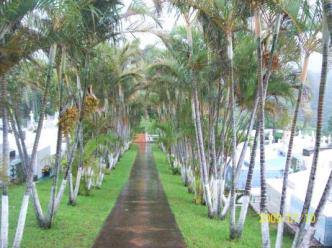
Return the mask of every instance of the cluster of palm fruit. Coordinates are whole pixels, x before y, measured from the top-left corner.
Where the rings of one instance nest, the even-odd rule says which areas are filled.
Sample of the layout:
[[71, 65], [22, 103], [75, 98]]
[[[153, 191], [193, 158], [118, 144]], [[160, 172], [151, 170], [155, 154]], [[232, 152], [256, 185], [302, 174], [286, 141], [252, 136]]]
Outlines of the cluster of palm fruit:
[[[272, 70], [275, 71], [279, 69], [280, 67], [280, 62], [278, 54], [274, 54], [272, 58]], [[263, 64], [265, 68], [268, 68], [269, 64], [270, 54], [268, 51], [264, 51], [263, 56]]]
[[59, 121], [59, 126], [60, 124], [64, 135], [68, 135], [69, 133], [72, 129], [77, 121], [79, 116], [79, 112], [77, 108], [75, 107], [70, 107], [64, 111]]
[[89, 95], [85, 97], [84, 106], [84, 114], [89, 114], [93, 113], [97, 110], [99, 103], [98, 99], [95, 97], [91, 95]]

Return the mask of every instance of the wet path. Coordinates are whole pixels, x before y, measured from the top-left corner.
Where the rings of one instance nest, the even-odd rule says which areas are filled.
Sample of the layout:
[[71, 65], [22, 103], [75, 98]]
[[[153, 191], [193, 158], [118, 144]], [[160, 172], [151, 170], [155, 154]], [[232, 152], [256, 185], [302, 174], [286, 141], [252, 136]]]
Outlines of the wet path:
[[161, 185], [152, 155], [151, 146], [142, 144], [134, 163], [128, 183], [120, 195], [115, 206], [106, 221], [93, 247], [96, 248], [104, 248], [108, 247], [121, 248], [137, 247], [152, 248], [166, 247], [173, 248], [183, 248], [185, 245], [170, 208], [165, 194]]

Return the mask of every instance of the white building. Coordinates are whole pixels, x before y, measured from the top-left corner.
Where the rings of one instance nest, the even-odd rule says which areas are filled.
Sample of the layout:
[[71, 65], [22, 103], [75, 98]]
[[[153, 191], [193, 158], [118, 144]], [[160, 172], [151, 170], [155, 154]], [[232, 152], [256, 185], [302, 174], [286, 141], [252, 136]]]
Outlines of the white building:
[[[33, 166], [34, 176], [37, 180], [42, 177], [42, 169], [47, 165], [51, 165], [51, 158], [56, 152], [57, 127], [57, 119], [53, 117], [49, 117], [44, 123], [44, 127], [42, 130], [40, 139], [37, 151], [36, 160], [35, 164]], [[29, 154], [31, 154], [33, 145], [35, 138], [35, 133], [32, 127], [36, 127], [36, 124], [30, 123], [27, 128], [22, 128], [25, 133], [25, 141], [27, 148]], [[11, 151], [15, 151], [15, 158], [12, 159], [16, 165], [18, 163], [19, 155], [18, 150], [16, 144], [15, 138], [12, 132], [10, 132], [8, 137], [9, 141], [9, 146]], [[2, 147], [2, 130], [0, 130], [0, 147]], [[10, 171], [14, 168], [9, 168], [8, 175], [10, 176], [12, 172]], [[62, 150], [65, 150], [65, 144], [62, 145]], [[1, 156], [2, 149], [1, 148], [0, 155]]]

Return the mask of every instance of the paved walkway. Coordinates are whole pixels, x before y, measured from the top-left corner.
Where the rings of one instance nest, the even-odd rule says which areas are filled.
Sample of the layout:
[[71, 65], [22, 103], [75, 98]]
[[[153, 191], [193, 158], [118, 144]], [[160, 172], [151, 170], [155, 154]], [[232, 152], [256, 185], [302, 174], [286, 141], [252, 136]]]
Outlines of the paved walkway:
[[115, 206], [106, 221], [92, 248], [104, 248], [108, 247], [117, 248], [134, 248], [138, 247], [151, 248], [184, 248], [185, 246], [181, 233], [178, 228], [159, 179], [157, 170], [153, 159], [150, 145], [140, 144], [140, 149], [137, 156], [130, 175], [129, 182], [120, 195]]

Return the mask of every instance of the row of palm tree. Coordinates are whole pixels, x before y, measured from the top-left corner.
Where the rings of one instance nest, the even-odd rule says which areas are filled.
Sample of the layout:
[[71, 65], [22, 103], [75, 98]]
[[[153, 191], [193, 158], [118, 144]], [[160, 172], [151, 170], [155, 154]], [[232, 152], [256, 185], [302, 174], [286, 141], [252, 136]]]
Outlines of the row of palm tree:
[[[179, 0], [177, 1], [158, 1], [159, 8], [164, 4], [171, 4], [183, 21], [183, 28], [177, 28], [169, 34], [157, 34], [165, 44], [166, 50], [156, 56], [148, 70], [147, 75], [150, 82], [149, 95], [159, 123], [156, 127], [160, 132], [162, 147], [167, 153], [174, 173], [180, 172], [185, 183], [195, 194], [195, 202], [207, 204], [209, 218], [224, 218], [229, 212], [230, 232], [230, 239], [240, 238], [243, 230], [250, 199], [251, 183], [257, 148], [260, 154], [260, 187], [261, 191], [260, 212], [261, 216], [268, 214], [267, 204], [265, 150], [265, 121], [268, 115], [272, 115], [277, 119], [278, 113], [287, 112], [291, 108], [289, 103], [294, 103], [295, 107], [291, 119], [291, 133], [284, 173], [282, 193], [280, 201], [280, 219], [275, 247], [282, 247], [285, 213], [285, 200], [287, 196], [287, 184], [294, 138], [300, 106], [305, 99], [306, 85], [309, 58], [312, 53], [323, 48], [323, 62], [317, 123], [315, 153], [305, 201], [301, 217], [309, 213], [319, 153], [323, 103], [327, 69], [327, 56], [329, 48], [329, 29], [330, 1], [211, 1]], [[317, 222], [313, 223], [309, 229], [305, 228], [305, 218], [302, 218], [292, 247], [308, 247]], [[251, 142], [251, 158], [244, 192], [238, 189], [238, 181], [247, 148]], [[269, 223], [261, 220], [262, 240], [262, 247], [271, 247]], [[329, 179], [316, 212], [319, 216], [326, 201], [326, 195], [331, 186]], [[291, 61], [301, 65], [296, 70], [288, 65]], [[254, 140], [249, 139], [253, 129], [257, 131]], [[231, 179], [228, 186], [226, 178], [230, 169]], [[236, 208], [240, 205], [241, 210], [238, 220]], [[242, 149], [238, 150], [236, 146], [243, 141]]]
[[[14, 240], [13, 247], [20, 247], [23, 235], [29, 200], [32, 202], [38, 225], [42, 228], [52, 228], [58, 208], [68, 186], [68, 204], [75, 205], [79, 194], [89, 194], [94, 187], [101, 187], [105, 171], [113, 168], [122, 155], [129, 147], [132, 133], [130, 124], [138, 121], [130, 115], [131, 108], [136, 104], [136, 94], [144, 85], [138, 83], [141, 77], [140, 66], [136, 61], [140, 58], [138, 44], [120, 45], [120, 21], [129, 15], [123, 14], [122, 6], [119, 1], [48, 1], [44, 0], [18, 1], [1, 1], [0, 9], [1, 15], [0, 25], [1, 29], [0, 57], [1, 69], [1, 104], [3, 127], [3, 157], [1, 165], [1, 183], [2, 187], [1, 212], [1, 247], [9, 247], [8, 234], [9, 202], [8, 193], [9, 178], [8, 173], [9, 161], [8, 126], [12, 129], [25, 175], [26, 191], [23, 198]], [[48, 206], [45, 213], [39, 198], [38, 189], [34, 181], [34, 167], [45, 116], [51, 105], [59, 113], [56, 151], [52, 168], [52, 178]], [[24, 136], [22, 123], [27, 114], [26, 109], [29, 107], [24, 96], [29, 90], [41, 95], [37, 116], [38, 123], [31, 153], [29, 153]], [[139, 14], [149, 15], [149, 11], [139, 11], [133, 4], [127, 11], [130, 15]], [[62, 153], [61, 146], [64, 140], [66, 144], [66, 152]], [[25, 68], [36, 68], [31, 70]]]

